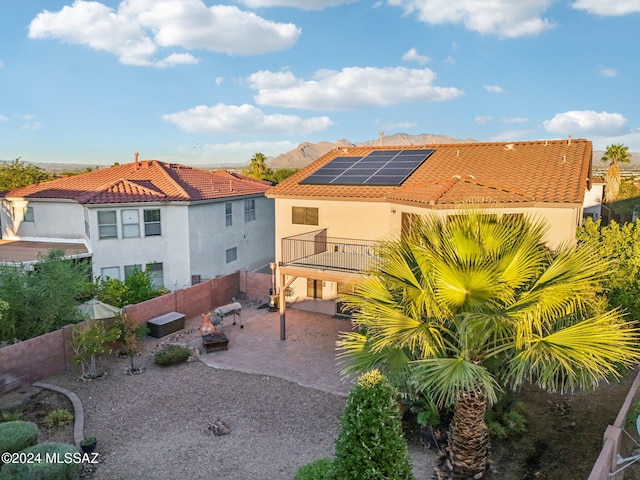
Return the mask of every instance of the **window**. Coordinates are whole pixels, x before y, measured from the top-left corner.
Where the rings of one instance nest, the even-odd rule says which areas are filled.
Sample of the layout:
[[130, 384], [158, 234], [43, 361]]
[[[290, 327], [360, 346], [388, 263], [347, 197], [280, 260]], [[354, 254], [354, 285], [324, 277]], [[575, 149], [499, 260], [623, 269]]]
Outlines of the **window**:
[[249, 199], [244, 201], [244, 217], [245, 223], [247, 222], [254, 221], [256, 217], [255, 208], [255, 199]]
[[318, 208], [308, 207], [292, 207], [292, 224], [311, 225], [319, 225], [319, 217]]
[[88, 239], [89, 237], [90, 239], [90, 235], [89, 216], [89, 212], [87, 208], [85, 208], [84, 211], [84, 221], [85, 233]]
[[225, 205], [225, 216], [226, 226], [232, 226], [232, 203], [230, 202], [226, 202]]
[[115, 210], [104, 210], [98, 211], [98, 215], [99, 237], [100, 239], [111, 238], [117, 238], [117, 218]]
[[140, 236], [139, 221], [139, 212], [136, 208], [132, 210], [121, 210], [122, 232], [122, 238], [134, 238]]
[[120, 270], [118, 266], [114, 266], [116, 267], [109, 267], [101, 268], [101, 278], [104, 282], [105, 281], [110, 278], [120, 280]]
[[156, 236], [161, 235], [160, 209], [150, 209], [148, 210], [144, 210], [145, 236]]
[[147, 271], [149, 272], [152, 285], [156, 288], [160, 288], [164, 287], [163, 268], [163, 264], [159, 262], [148, 264], [146, 266]]
[[226, 252], [226, 263], [230, 263], [237, 260], [237, 247], [232, 247], [234, 248], [227, 249]]
[[132, 265], [126, 265], [124, 266], [124, 270], [125, 280], [133, 273], [137, 271], [142, 271], [142, 265], [140, 264], [136, 264]]
[[24, 222], [34, 222], [34, 214], [33, 207], [25, 207], [24, 212]]

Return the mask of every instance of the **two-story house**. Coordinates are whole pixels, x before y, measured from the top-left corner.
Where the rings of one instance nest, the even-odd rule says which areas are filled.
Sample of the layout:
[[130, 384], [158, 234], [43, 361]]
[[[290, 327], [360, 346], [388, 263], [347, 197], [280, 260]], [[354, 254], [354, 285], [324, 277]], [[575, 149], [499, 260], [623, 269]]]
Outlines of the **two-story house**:
[[[549, 226], [545, 241], [552, 247], [568, 241], [575, 241], [576, 230], [583, 218], [585, 195], [591, 188], [592, 143], [586, 139], [566, 139], [502, 143], [479, 143], [396, 146], [338, 147], [269, 190], [266, 196], [275, 199], [277, 276], [280, 293], [281, 335], [284, 339], [285, 300], [330, 299], [334, 304], [340, 293], [351, 289], [353, 284], [376, 259], [372, 246], [377, 240], [397, 238], [410, 227], [412, 218], [417, 215], [454, 216], [460, 206], [469, 202], [504, 215], [525, 215], [544, 220]], [[588, 196], [591, 208], [594, 199]]]
[[0, 242], [0, 262], [33, 261], [36, 252], [45, 253], [52, 248], [63, 248], [70, 257], [91, 257], [93, 277], [124, 279], [134, 269], [150, 268], [154, 283], [170, 290], [180, 289], [202, 280], [230, 273], [240, 269], [257, 270], [268, 265], [274, 257], [274, 201], [264, 196], [271, 183], [222, 170], [212, 171], [151, 160], [139, 161], [136, 153], [135, 162], [19, 188], [3, 193], [0, 215], [2, 238]]

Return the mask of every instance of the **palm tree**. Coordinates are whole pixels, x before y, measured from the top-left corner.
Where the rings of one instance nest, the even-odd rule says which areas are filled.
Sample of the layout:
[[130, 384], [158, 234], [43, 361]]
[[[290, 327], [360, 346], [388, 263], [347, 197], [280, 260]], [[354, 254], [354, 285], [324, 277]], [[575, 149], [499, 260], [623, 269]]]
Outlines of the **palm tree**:
[[597, 297], [598, 282], [607, 273], [608, 265], [586, 246], [563, 246], [553, 253], [542, 243], [546, 228], [523, 217], [502, 217], [475, 209], [466, 209], [445, 221], [434, 218], [418, 220], [411, 234], [402, 239], [380, 245], [381, 265], [370, 273], [344, 301], [355, 310], [354, 323], [360, 330], [344, 333], [338, 343], [340, 360], [349, 362], [343, 369], [345, 375], [374, 368], [408, 371], [413, 383], [423, 389], [440, 408], [453, 406], [453, 417], [449, 432], [447, 449], [451, 479], [483, 478], [487, 475], [489, 438], [484, 416], [500, 390], [518, 388], [528, 380], [549, 391], [595, 388], [600, 381], [621, 376], [620, 367], [633, 365], [640, 357], [640, 332], [624, 319], [618, 310], [606, 311]]
[[270, 169], [267, 165], [267, 159], [265, 155], [259, 152], [254, 154], [250, 161], [250, 165], [245, 169], [244, 173], [249, 176], [260, 179], [264, 179], [272, 173]]
[[628, 147], [621, 144], [614, 144], [608, 146], [605, 153], [600, 159], [604, 162], [610, 162], [610, 164], [605, 175], [605, 181], [606, 185], [605, 190], [605, 202], [610, 202], [615, 200], [619, 191], [621, 181], [621, 177], [619, 163], [630, 163], [631, 155], [628, 151]]

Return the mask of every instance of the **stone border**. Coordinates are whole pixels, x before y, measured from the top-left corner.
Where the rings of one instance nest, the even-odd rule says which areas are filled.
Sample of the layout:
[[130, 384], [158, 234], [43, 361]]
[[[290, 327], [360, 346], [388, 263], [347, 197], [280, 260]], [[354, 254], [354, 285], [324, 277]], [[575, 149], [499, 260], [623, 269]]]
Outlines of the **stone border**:
[[71, 401], [74, 409], [74, 440], [76, 447], [81, 448], [81, 442], [84, 438], [84, 410], [83, 405], [79, 397], [73, 392], [64, 388], [55, 385], [42, 382], [36, 382], [32, 386], [44, 389], [55, 391], [64, 395]]

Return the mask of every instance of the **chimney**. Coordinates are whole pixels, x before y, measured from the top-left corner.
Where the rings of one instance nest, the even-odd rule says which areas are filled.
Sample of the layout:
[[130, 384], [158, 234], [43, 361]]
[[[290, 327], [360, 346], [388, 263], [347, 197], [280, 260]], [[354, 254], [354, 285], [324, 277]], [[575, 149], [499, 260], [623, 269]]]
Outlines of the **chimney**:
[[382, 146], [383, 146], [383, 140], [384, 132], [380, 131], [379, 134], [379, 145]]
[[134, 170], [136, 170], [136, 172], [139, 168], [139, 154], [137, 151], [134, 155]]

